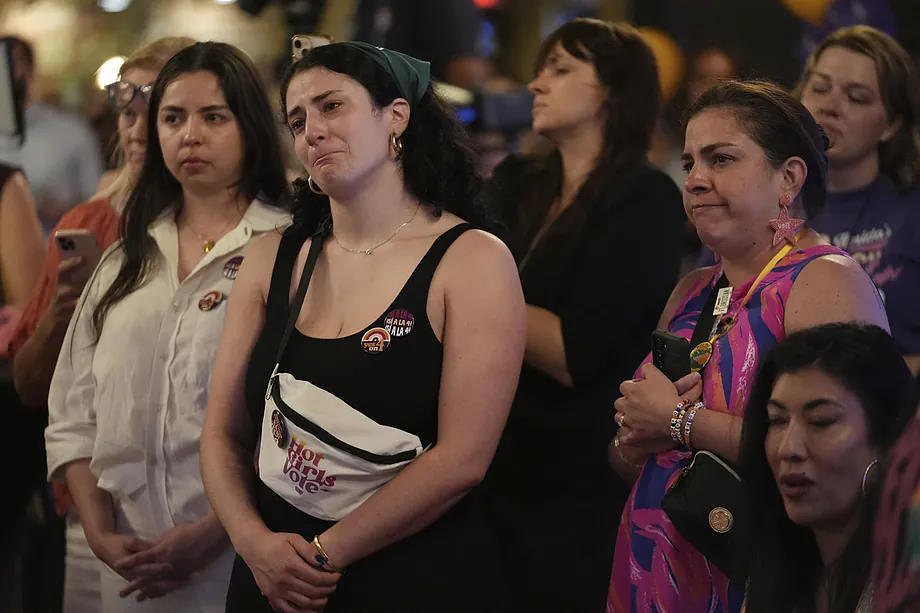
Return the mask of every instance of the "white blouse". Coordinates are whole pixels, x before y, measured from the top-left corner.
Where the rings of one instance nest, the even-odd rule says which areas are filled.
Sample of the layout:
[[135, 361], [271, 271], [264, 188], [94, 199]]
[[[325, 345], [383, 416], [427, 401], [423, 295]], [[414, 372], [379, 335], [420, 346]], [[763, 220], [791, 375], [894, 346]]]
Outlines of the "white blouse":
[[262, 233], [279, 230], [290, 223], [290, 214], [255, 200], [235, 229], [223, 236], [181, 284], [178, 280], [178, 234], [172, 213], [161, 216], [148, 230], [157, 247], [155, 265], [146, 283], [109, 309], [98, 343], [94, 341], [92, 313], [119, 269], [124, 253], [116, 246], [109, 250], [85, 289], [64, 339], [49, 393], [49, 425], [45, 433], [49, 480], [64, 480], [63, 466], [78, 459], [91, 458], [90, 466], [99, 486], [121, 504], [143, 500], [153, 517], [145, 518], [148, 530], [157, 535], [176, 525], [199, 520], [210, 511], [200, 476], [199, 444], [212, 365], [224, 319], [228, 297], [248, 244]]

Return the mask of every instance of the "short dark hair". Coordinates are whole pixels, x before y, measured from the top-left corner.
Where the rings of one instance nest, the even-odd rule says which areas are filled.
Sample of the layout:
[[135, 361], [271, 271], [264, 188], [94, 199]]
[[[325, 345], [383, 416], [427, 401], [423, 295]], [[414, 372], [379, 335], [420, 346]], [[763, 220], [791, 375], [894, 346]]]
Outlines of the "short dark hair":
[[[411, 107], [408, 126], [401, 136], [403, 151], [400, 159], [405, 187], [416, 199], [433, 206], [436, 215], [445, 209], [480, 227], [493, 230], [494, 224], [477, 198], [482, 182], [475, 165], [473, 150], [468, 136], [448, 106], [429, 86], [417, 104]], [[381, 108], [402, 97], [394, 79], [364, 52], [346, 45], [324, 45], [313, 49], [287, 68], [281, 82], [280, 99], [282, 118], [287, 116], [286, 95], [290, 82], [297, 75], [316, 66], [351, 77], [367, 90], [374, 106]], [[329, 215], [328, 196], [315, 194], [308, 189], [304, 180], [294, 182], [294, 203], [292, 208], [296, 224], [312, 230]]]
[[902, 190], [912, 189], [920, 183], [920, 78], [916, 64], [907, 52], [894, 38], [870, 26], [859, 25], [838, 29], [822, 41], [809, 57], [794, 94], [800, 97], [823, 52], [832, 47], [840, 47], [870, 57], [875, 64], [881, 97], [889, 121], [899, 119], [903, 122], [896, 134], [886, 142], [879, 144], [879, 158], [880, 172], [888, 177]]
[[[788, 517], [766, 457], [764, 446], [768, 427], [767, 404], [779, 375], [815, 368], [830, 376], [859, 398], [864, 411], [869, 442], [883, 453], [890, 449], [917, 409], [917, 386], [894, 340], [881, 327], [837, 322], [793, 333], [771, 349], [760, 365], [744, 417], [740, 465], [750, 527], [756, 527], [749, 536], [751, 549], [757, 553], [749, 562], [748, 601], [747, 610], [751, 613], [813, 610], [815, 593], [824, 569], [813, 534], [808, 528], [794, 524]], [[829, 611], [854, 611], [868, 580], [871, 562], [871, 538], [877, 493], [875, 488], [867, 494], [857, 534], [853, 536], [831, 574], [828, 590]]]
[[237, 186], [238, 192], [250, 200], [260, 196], [273, 203], [282, 201], [287, 192], [287, 184], [281, 155], [277, 125], [261, 80], [251, 60], [240, 50], [229, 44], [217, 42], [199, 42], [182, 49], [167, 62], [159, 73], [151, 92], [148, 113], [148, 132], [145, 160], [136, 184], [127, 200], [120, 224], [121, 245], [125, 258], [115, 280], [102, 297], [92, 316], [97, 339], [108, 310], [141, 285], [154, 261], [154, 245], [147, 233], [148, 226], [166, 210], [181, 201], [182, 187], [165, 164], [158, 137], [157, 120], [160, 104], [167, 86], [183, 74], [200, 71], [210, 72], [216, 77], [229, 107], [240, 126], [243, 148], [242, 175]]
[[827, 190], [827, 160], [824, 153], [829, 143], [825, 133], [806, 108], [795, 98], [777, 85], [764, 80], [731, 80], [716, 85], [705, 92], [687, 109], [683, 122], [684, 130], [691, 119], [703, 111], [714, 108], [721, 108], [731, 110], [747, 135], [763, 149], [768, 160], [774, 167], [778, 167], [791, 157], [797, 156], [803, 159], [807, 167], [807, 177], [800, 193], [802, 206], [810, 220], [825, 206]]

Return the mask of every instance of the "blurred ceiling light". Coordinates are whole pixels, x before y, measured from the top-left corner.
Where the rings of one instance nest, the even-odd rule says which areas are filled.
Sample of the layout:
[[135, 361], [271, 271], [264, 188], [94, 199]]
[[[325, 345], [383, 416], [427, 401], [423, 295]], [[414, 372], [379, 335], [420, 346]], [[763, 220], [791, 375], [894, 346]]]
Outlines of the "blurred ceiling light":
[[474, 92], [457, 86], [442, 82], [433, 82], [432, 86], [438, 96], [454, 106], [460, 106], [472, 104], [474, 100]]
[[216, 3], [220, 5], [227, 5], [232, 4], [236, 2], [236, 0], [215, 0]]
[[108, 85], [118, 80], [119, 76], [119, 71], [126, 58], [119, 56], [115, 56], [105, 61], [96, 72], [96, 83], [99, 88], [103, 89]]
[[120, 12], [126, 10], [133, 0], [97, 0], [97, 4], [103, 11], [110, 12]]

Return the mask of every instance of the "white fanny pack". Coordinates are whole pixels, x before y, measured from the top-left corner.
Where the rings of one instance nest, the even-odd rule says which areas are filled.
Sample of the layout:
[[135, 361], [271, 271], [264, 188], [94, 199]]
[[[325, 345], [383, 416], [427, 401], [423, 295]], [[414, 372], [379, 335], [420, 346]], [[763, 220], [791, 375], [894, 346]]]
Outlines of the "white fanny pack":
[[275, 366], [267, 387], [258, 458], [258, 474], [262, 482], [278, 495], [304, 513], [325, 520], [339, 520], [356, 508], [424, 451], [420, 438], [412, 433], [377, 423], [333, 394], [288, 373], [278, 373], [279, 364], [301, 308], [314, 267], [325, 236], [321, 231], [314, 236], [280, 345]]
[[361, 504], [424, 451], [418, 436], [399, 429], [379, 424], [331, 393], [287, 373], [273, 375], [267, 396], [262, 424], [258, 466], [260, 479], [278, 495], [305, 513], [321, 519], [339, 520]]

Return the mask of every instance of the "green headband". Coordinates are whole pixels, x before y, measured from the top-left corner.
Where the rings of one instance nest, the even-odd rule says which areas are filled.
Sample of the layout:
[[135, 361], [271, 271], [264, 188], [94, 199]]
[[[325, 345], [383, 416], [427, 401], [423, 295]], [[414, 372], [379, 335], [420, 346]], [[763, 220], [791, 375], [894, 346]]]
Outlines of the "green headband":
[[337, 43], [328, 46], [345, 46], [360, 51], [379, 65], [393, 78], [402, 97], [406, 98], [411, 107], [415, 107], [427, 90], [430, 80], [430, 63], [415, 58], [405, 54], [362, 42], [350, 41]]

